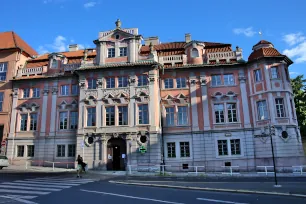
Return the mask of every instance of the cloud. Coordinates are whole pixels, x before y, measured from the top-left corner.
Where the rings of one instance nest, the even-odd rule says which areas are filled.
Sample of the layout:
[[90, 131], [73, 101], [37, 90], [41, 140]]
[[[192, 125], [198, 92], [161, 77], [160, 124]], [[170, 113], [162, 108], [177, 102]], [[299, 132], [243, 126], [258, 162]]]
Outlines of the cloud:
[[296, 45], [290, 49], [285, 49], [283, 52], [283, 54], [287, 55], [288, 57], [293, 58], [296, 63], [305, 63], [306, 61], [306, 37], [301, 33], [293, 33], [285, 35], [284, 34], [283, 39], [284, 41], [291, 46]]
[[291, 77], [299, 75], [301, 73], [292, 71], [290, 72], [289, 73], [289, 74]]
[[238, 35], [242, 34], [246, 36], [246, 37], [250, 37], [254, 36], [257, 32], [256, 33], [253, 29], [253, 27], [250, 27], [246, 28], [237, 28], [233, 29], [233, 32]]
[[50, 51], [53, 52], [61, 52], [66, 51], [66, 50], [68, 46], [66, 44], [66, 38], [60, 35], [58, 36], [57, 36], [54, 40], [52, 44], [48, 44], [40, 46], [39, 45], [38, 51], [40, 54], [47, 53]]
[[305, 35], [304, 37], [303, 33], [299, 32], [298, 33], [294, 33], [288, 34], [283, 36], [283, 40], [288, 44], [291, 46], [292, 46], [298, 43], [302, 42], [306, 40]]
[[84, 6], [85, 8], [89, 8], [93, 7], [98, 3], [93, 1], [91, 2], [85, 3]]
[[38, 51], [39, 54], [43, 54], [48, 53], [50, 52], [43, 46], [39, 46]]

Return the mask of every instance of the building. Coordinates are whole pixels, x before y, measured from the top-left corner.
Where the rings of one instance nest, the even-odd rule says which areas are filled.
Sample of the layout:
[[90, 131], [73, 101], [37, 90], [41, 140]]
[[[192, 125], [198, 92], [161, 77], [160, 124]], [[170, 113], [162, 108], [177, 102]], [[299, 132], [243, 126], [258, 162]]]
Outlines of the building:
[[0, 33], [0, 141], [1, 143], [0, 154], [5, 154], [6, 150], [6, 140], [9, 133], [12, 102], [12, 85], [11, 81], [15, 75], [16, 76], [17, 69], [23, 67], [28, 59], [31, 59], [33, 55], [37, 55], [36, 51], [34, 50], [23, 40], [15, 33], [10, 31], [11, 32], [4, 32]]
[[68, 52], [46, 54], [27, 61], [24, 68], [18, 69], [13, 82], [13, 97], [10, 130], [7, 155], [11, 158], [21, 160], [74, 162], [76, 155], [81, 155], [88, 163], [90, 167], [111, 170], [125, 170], [126, 164], [135, 165], [144, 165], [166, 163], [172, 171], [188, 170], [190, 166], [205, 166], [206, 170], [220, 170], [221, 166], [240, 166], [242, 170], [251, 170], [260, 165], [271, 165], [271, 146], [266, 137], [260, 137], [266, 125], [271, 124], [276, 127], [276, 135], [273, 139], [277, 164], [281, 166], [298, 165], [305, 161], [296, 116], [288, 69], [292, 62], [289, 58], [279, 53], [270, 42], [262, 40], [253, 46], [253, 50], [247, 62], [243, 60], [242, 49], [238, 47], [233, 51], [231, 44], [207, 42], [192, 40], [190, 34], [185, 34], [185, 40], [181, 42], [160, 43], [157, 36], [143, 39], [136, 28], [122, 29], [120, 20], [116, 20], [116, 29], [99, 33], [98, 39], [94, 40], [95, 49], [79, 50], [77, 45], [71, 45]]

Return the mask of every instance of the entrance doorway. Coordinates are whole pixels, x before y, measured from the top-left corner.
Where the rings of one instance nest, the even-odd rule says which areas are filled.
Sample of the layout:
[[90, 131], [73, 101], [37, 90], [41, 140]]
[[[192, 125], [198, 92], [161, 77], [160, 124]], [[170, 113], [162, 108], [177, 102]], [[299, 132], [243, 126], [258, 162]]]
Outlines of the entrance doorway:
[[126, 153], [126, 141], [121, 138], [113, 138], [109, 140], [107, 146], [107, 170], [122, 171], [126, 170], [125, 169]]

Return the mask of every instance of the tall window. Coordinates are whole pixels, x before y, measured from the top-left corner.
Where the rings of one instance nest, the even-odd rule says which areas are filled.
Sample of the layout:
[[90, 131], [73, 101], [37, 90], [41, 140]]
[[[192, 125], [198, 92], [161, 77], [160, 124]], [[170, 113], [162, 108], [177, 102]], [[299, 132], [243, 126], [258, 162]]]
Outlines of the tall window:
[[139, 75], [141, 76], [138, 76], [138, 86], [145, 86], [149, 83], [148, 82], [147, 76], [143, 75]]
[[115, 48], [108, 48], [108, 58], [112, 58], [115, 57]]
[[57, 145], [57, 157], [65, 157], [65, 145]]
[[224, 80], [224, 85], [234, 85], [235, 84], [234, 75], [232, 74], [226, 74], [223, 76]]
[[66, 111], [64, 112], [60, 112], [59, 114], [60, 120], [59, 129], [68, 129], [68, 112]]
[[106, 79], [106, 88], [115, 88], [115, 78], [111, 77], [110, 77]]
[[234, 103], [227, 103], [227, 108], [228, 118], [228, 122], [235, 122], [239, 121], [237, 119], [237, 113], [236, 104]]
[[231, 148], [231, 155], [239, 155], [241, 154], [240, 143], [240, 139], [232, 139], [230, 140]]
[[70, 112], [70, 116], [69, 120], [70, 124], [70, 129], [77, 129], [78, 123], [78, 112], [74, 111], [72, 112]]
[[213, 86], [218, 86], [222, 85], [221, 76], [222, 75], [212, 75], [212, 83], [211, 81], [212, 85]]
[[51, 68], [55, 68], [54, 69], [58, 67], [58, 61], [56, 59], [52, 59], [51, 66]]
[[75, 157], [76, 149], [76, 145], [74, 144], [69, 144], [68, 147], [68, 157]]
[[96, 84], [96, 79], [89, 79], [87, 80], [88, 84], [88, 89], [96, 89], [97, 83]]
[[165, 88], [168, 89], [173, 88], [173, 79], [171, 78], [167, 78], [164, 80], [165, 86]]
[[61, 95], [64, 96], [68, 96], [69, 94], [69, 85], [62, 85], [61, 88]]
[[91, 108], [87, 108], [87, 126], [96, 126], [96, 108], [94, 107], [89, 107]]
[[110, 107], [106, 107], [106, 126], [111, 126], [115, 125], [115, 107], [113, 106], [108, 106]]
[[119, 48], [120, 50], [120, 56], [122, 57], [123, 56], [127, 56], [127, 47], [121, 47]]
[[268, 119], [268, 114], [266, 101], [265, 100], [263, 101], [258, 101], [257, 104], [258, 120], [264, 120]]
[[225, 122], [224, 115], [224, 105], [222, 104], [214, 104], [215, 119], [216, 123], [223, 123]]
[[30, 116], [30, 130], [34, 131], [37, 130], [37, 114], [35, 113], [31, 113]]
[[139, 113], [139, 117], [138, 118], [139, 124], [149, 124], [148, 106], [148, 104], [142, 104], [138, 106]]
[[73, 84], [71, 88], [71, 94], [74, 95], [78, 95], [78, 85], [77, 84]]
[[4, 92], [0, 92], [0, 112], [4, 111], [3, 110], [3, 102], [4, 96]]
[[5, 81], [6, 79], [7, 67], [8, 63], [6, 62], [1, 62], [0, 65], [0, 81]]
[[218, 140], [218, 154], [219, 156], [223, 156], [228, 155], [228, 153], [227, 140]]
[[254, 72], [255, 82], [258, 82], [262, 80], [261, 72], [260, 69], [256, 69], [258, 70], [254, 70]]
[[24, 157], [24, 145], [18, 145], [17, 148], [17, 157]]
[[295, 111], [293, 103], [293, 101], [294, 100], [290, 99], [290, 105], [292, 113], [292, 117], [295, 118]]
[[20, 115], [21, 119], [20, 126], [20, 131], [27, 131], [28, 115], [26, 114], [22, 114]]
[[34, 157], [34, 145], [27, 145], [27, 157]]
[[185, 88], [186, 86], [186, 78], [177, 78], [176, 80], [177, 84], [177, 88]]
[[173, 142], [169, 143], [167, 143], [167, 152], [168, 158], [175, 158], [176, 156], [176, 152], [175, 143]]
[[23, 98], [29, 98], [30, 96], [30, 89], [29, 88], [25, 88], [24, 90], [23, 88]]
[[180, 142], [180, 151], [181, 157], [190, 157], [190, 151], [189, 142]]
[[128, 85], [128, 78], [126, 77], [119, 77], [118, 80], [118, 87], [127, 87]]
[[171, 126], [174, 125], [174, 107], [167, 107], [166, 110], [166, 120], [167, 126]]
[[40, 96], [40, 89], [38, 88], [33, 88], [33, 98], [39, 98]]
[[118, 111], [119, 121], [119, 125], [128, 125], [128, 107], [126, 106], [118, 106]]
[[178, 122], [177, 120], [178, 125], [187, 125], [188, 123], [188, 117], [187, 106], [178, 106], [178, 116], [177, 118]]
[[197, 48], [193, 48], [191, 53], [191, 57], [194, 58], [199, 57], [199, 53]]
[[279, 78], [278, 73], [278, 68], [276, 67], [271, 67], [271, 77], [272, 79], [276, 79]]
[[276, 109], [277, 117], [285, 117], [284, 102], [285, 101], [281, 98], [277, 98], [276, 100], [275, 98]]

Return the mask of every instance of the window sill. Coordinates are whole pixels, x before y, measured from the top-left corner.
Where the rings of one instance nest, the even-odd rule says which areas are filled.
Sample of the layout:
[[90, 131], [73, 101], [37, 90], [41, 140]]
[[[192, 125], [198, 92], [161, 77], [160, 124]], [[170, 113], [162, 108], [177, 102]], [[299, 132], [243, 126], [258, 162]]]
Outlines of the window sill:
[[238, 124], [242, 124], [239, 122], [225, 122], [223, 123], [213, 123], [213, 125], [229, 125], [234, 124], [232, 125], [236, 124], [234, 125]]
[[5, 111], [0, 111], [0, 115], [6, 115], [10, 113]]
[[59, 129], [58, 132], [70, 132], [77, 131], [77, 129]]
[[84, 129], [90, 129], [97, 128], [97, 126], [88, 126], [84, 127]]
[[149, 126], [151, 124], [138, 124], [134, 126], [140, 127], [143, 126]]
[[162, 90], [166, 91], [169, 90], [189, 90], [189, 87], [185, 87], [183, 88], [163, 88]]
[[271, 120], [269, 119], [265, 119], [261, 120], [256, 120], [256, 122], [269, 122]]
[[245, 155], [240, 154], [242, 155], [219, 155], [215, 158], [223, 159], [224, 158], [228, 159], [231, 158], [240, 158], [244, 156]]
[[283, 80], [280, 78], [270, 78], [270, 80]]
[[216, 88], [229, 87], [233, 87], [237, 86], [237, 84], [234, 84], [230, 85], [210, 85], [210, 88]]
[[5, 80], [4, 81], [0, 81], [0, 85], [2, 83], [3, 84], [8, 82]]

